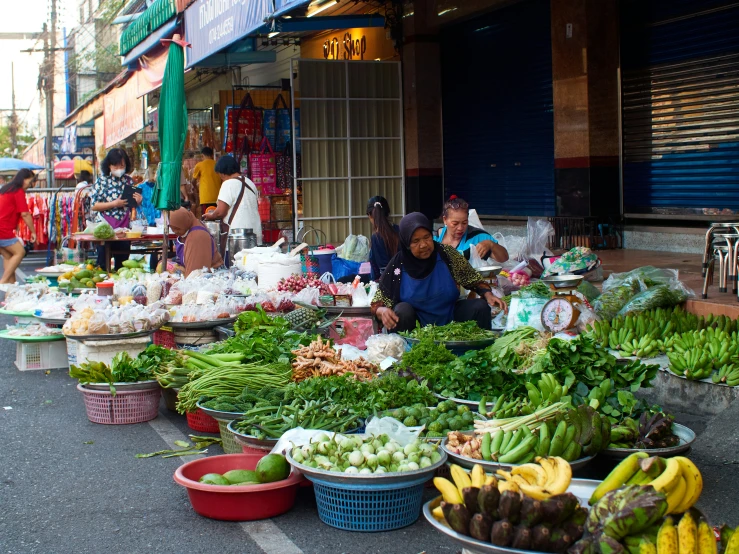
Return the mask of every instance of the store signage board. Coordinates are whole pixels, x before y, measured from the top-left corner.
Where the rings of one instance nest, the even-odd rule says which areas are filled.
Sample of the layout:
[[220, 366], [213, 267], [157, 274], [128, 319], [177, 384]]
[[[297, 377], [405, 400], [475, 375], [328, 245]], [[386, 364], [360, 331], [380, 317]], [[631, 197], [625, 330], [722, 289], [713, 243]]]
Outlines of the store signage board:
[[325, 59], [340, 60], [364, 60], [364, 56], [367, 51], [367, 39], [364, 34], [360, 37], [354, 37], [348, 32], [343, 35], [341, 42], [337, 36], [326, 40], [323, 45], [323, 54]]
[[191, 45], [186, 51], [186, 66], [191, 67], [211, 55], [221, 50], [236, 41], [245, 37], [263, 25], [265, 19], [271, 12], [272, 0], [197, 0], [185, 10], [185, 38]]
[[104, 132], [105, 138], [104, 144], [107, 149], [123, 140], [143, 127], [144, 112], [142, 99], [138, 97], [138, 82], [136, 78], [130, 78], [123, 86], [115, 88], [105, 95], [104, 104]]
[[303, 38], [301, 42], [301, 57], [309, 59], [322, 59], [344, 61], [352, 61], [387, 60], [398, 59], [392, 40], [388, 39], [385, 29], [369, 27], [348, 29], [323, 33], [313, 37]]

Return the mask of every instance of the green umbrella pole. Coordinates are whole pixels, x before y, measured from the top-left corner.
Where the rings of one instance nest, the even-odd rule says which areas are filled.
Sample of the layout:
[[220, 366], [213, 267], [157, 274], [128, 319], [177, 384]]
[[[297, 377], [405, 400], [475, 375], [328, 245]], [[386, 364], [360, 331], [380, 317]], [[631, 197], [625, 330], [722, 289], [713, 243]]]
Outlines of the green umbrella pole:
[[169, 241], [168, 243], [169, 228], [169, 224], [168, 220], [169, 212], [164, 210], [162, 213], [163, 217], [164, 233], [163, 242], [162, 263], [160, 264], [160, 268], [159, 273], [166, 271], [168, 259]]

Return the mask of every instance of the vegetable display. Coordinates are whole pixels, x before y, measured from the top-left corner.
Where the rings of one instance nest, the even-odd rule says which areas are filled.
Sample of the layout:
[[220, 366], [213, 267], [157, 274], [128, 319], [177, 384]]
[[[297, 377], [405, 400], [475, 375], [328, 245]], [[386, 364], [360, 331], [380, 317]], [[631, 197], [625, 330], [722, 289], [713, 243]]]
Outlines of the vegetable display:
[[379, 368], [361, 358], [350, 361], [341, 359], [341, 354], [331, 347], [330, 341], [323, 342], [320, 336], [308, 345], [292, 351], [295, 358], [292, 363], [294, 380], [299, 381], [314, 377], [321, 377], [351, 373], [358, 379], [368, 380], [374, 378]]
[[411, 338], [420, 340], [426, 338], [440, 342], [468, 342], [491, 338], [496, 335], [490, 330], [484, 330], [477, 326], [476, 322], [472, 321], [462, 323], [458, 322], [453, 322], [443, 326], [429, 325], [423, 327], [417, 322], [416, 327], [413, 331], [401, 333], [401, 335]]
[[291, 452], [292, 458], [298, 463], [311, 468], [357, 475], [366, 475], [414, 471], [428, 467], [438, 462], [441, 458], [436, 445], [417, 440], [404, 447], [386, 435], [362, 437], [358, 435], [344, 436], [337, 434], [330, 436], [324, 433], [314, 437], [308, 445], [294, 447]]
[[611, 430], [611, 448], [635, 448], [647, 450], [657, 448], [665, 448], [679, 445], [680, 439], [673, 433], [672, 426], [674, 418], [661, 412], [652, 413], [645, 410], [638, 421], [628, 417]]
[[351, 413], [349, 408], [334, 404], [328, 400], [320, 402], [315, 400], [309, 401], [295, 400], [288, 404], [277, 404], [262, 406], [263, 402], [257, 402], [254, 408], [245, 412], [241, 420], [234, 424], [234, 428], [245, 434], [262, 440], [267, 439], [279, 439], [286, 431], [299, 427], [310, 429], [319, 429], [329, 432], [345, 432], [357, 429], [361, 424], [361, 418], [355, 413]]
[[200, 483], [223, 486], [241, 486], [270, 483], [284, 480], [288, 478], [290, 473], [290, 466], [283, 455], [277, 454], [269, 454], [258, 461], [255, 470], [234, 469], [223, 474], [211, 473], [202, 476], [199, 480]]
[[277, 290], [283, 292], [299, 293], [304, 289], [309, 287], [318, 289], [320, 294], [329, 294], [328, 286], [317, 278], [308, 278], [301, 275], [293, 275], [278, 282], [277, 286]]
[[132, 359], [128, 353], [124, 351], [115, 355], [109, 366], [102, 362], [85, 362], [70, 367], [69, 375], [73, 378], [78, 379], [81, 384], [94, 383], [106, 383], [110, 385], [111, 392], [115, 394], [113, 383], [133, 383], [152, 379], [153, 375], [148, 367], [140, 367], [138, 359]]
[[423, 433], [428, 438], [441, 438], [451, 431], [472, 429], [475, 415], [467, 406], [459, 405], [452, 401], [448, 400], [440, 402], [435, 408], [430, 409], [421, 404], [417, 404], [406, 408], [399, 408], [382, 415], [388, 415], [401, 422], [406, 426], [412, 427], [422, 425], [427, 429]]

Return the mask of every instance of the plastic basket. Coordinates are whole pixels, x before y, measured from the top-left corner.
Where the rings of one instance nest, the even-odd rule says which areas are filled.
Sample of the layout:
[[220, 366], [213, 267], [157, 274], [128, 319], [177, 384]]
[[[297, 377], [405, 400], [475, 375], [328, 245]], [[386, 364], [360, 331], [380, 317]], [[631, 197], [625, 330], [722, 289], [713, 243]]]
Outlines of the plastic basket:
[[66, 350], [65, 341], [53, 341], [49, 342], [16, 342], [16, 357], [15, 364], [18, 370], [22, 371], [35, 370], [64, 369], [68, 367], [68, 359]]
[[157, 417], [160, 399], [160, 388], [155, 388], [143, 390], [119, 391], [114, 395], [109, 391], [88, 390], [82, 385], [78, 385], [77, 389], [82, 392], [88, 419], [94, 423], [114, 425], [140, 423], [149, 421]]
[[367, 532], [389, 531], [411, 525], [419, 518], [422, 506], [424, 486], [428, 476], [413, 480], [399, 483], [357, 484], [339, 484], [330, 482], [311, 476], [305, 476], [313, 482], [317, 503], [319, 518], [328, 525], [344, 530]]
[[171, 349], [176, 349], [177, 347], [175, 340], [175, 335], [173, 331], [169, 329], [165, 328], [161, 328], [155, 332], [152, 337], [152, 342], [156, 345], [165, 347]]
[[198, 408], [195, 412], [189, 412], [186, 414], [188, 427], [194, 431], [213, 434], [218, 434], [220, 431], [218, 421]]
[[224, 453], [229, 454], [242, 454], [242, 449], [240, 444], [236, 442], [235, 436], [227, 427], [231, 420], [226, 420], [216, 419], [219, 429]]

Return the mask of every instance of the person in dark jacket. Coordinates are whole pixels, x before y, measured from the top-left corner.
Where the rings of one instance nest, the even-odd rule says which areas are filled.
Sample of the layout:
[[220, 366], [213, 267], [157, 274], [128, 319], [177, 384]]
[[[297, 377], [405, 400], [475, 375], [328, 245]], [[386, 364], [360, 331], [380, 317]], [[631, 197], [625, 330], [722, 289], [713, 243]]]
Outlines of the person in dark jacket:
[[[431, 222], [423, 214], [415, 212], [404, 217], [399, 224], [400, 250], [390, 261], [381, 277], [378, 290], [372, 304], [372, 312], [389, 331], [400, 332], [412, 330], [417, 325], [444, 325], [454, 321], [475, 321], [481, 329], [490, 330], [492, 321], [491, 306], [506, 309], [505, 303], [493, 295], [490, 287], [457, 250], [450, 246], [437, 243], [432, 238], [433, 228]], [[460, 300], [460, 285], [466, 289], [475, 291], [481, 298]]]
[[381, 196], [375, 196], [369, 199], [366, 212], [373, 226], [373, 233], [371, 237], [371, 247], [369, 259], [371, 266], [371, 280], [378, 280], [390, 260], [398, 251], [400, 244], [398, 232], [398, 226], [393, 224], [390, 219], [390, 208], [387, 199]]

